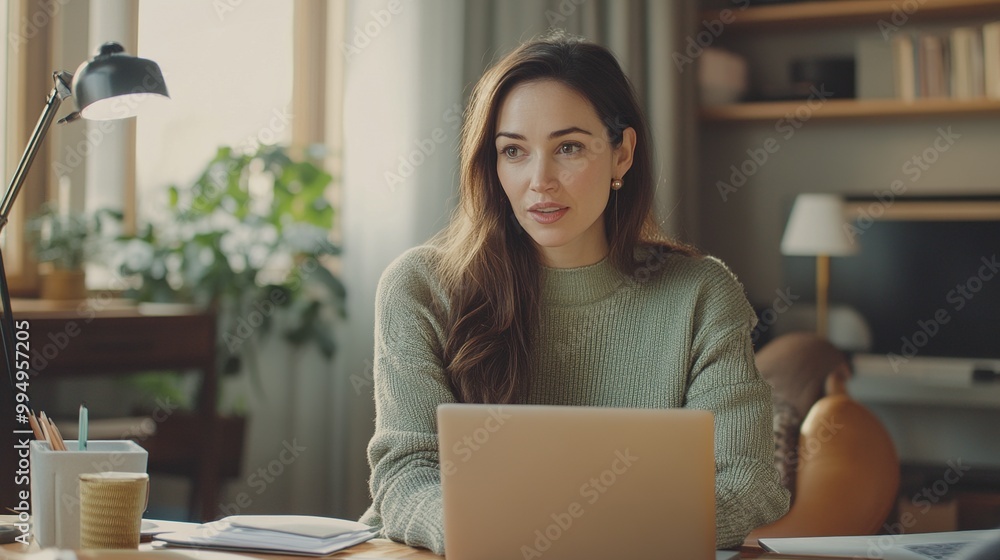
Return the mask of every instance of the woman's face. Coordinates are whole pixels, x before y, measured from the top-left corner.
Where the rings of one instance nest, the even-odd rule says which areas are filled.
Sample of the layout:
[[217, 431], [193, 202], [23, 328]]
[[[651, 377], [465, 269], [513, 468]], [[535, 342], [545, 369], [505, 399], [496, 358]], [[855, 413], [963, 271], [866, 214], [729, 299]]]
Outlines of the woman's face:
[[608, 203], [612, 179], [621, 179], [631, 165], [635, 139], [634, 129], [626, 128], [621, 145], [617, 149], [610, 146], [605, 126], [587, 99], [558, 81], [540, 80], [519, 84], [511, 90], [501, 104], [496, 129], [497, 170], [500, 181], [518, 222], [539, 248], [547, 266], [562, 268], [580, 267], [598, 262], [607, 255], [608, 246], [604, 228], [603, 213]]

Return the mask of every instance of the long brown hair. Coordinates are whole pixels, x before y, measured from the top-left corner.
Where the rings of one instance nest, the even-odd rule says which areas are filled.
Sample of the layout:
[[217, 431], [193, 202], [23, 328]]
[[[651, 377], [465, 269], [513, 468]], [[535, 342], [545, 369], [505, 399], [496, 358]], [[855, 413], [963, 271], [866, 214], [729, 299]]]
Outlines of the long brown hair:
[[532, 326], [539, 321], [541, 272], [538, 250], [517, 222], [497, 174], [497, 154], [494, 142], [499, 109], [507, 93], [517, 84], [544, 79], [555, 80], [581, 94], [590, 102], [605, 125], [612, 147], [619, 147], [626, 127], [633, 127], [637, 138], [631, 167], [622, 178], [625, 186], [616, 192], [603, 213], [611, 265], [628, 276], [637, 268], [635, 250], [643, 245], [687, 253], [692, 250], [669, 240], [655, 223], [652, 211], [654, 187], [650, 142], [646, 126], [632, 87], [613, 55], [604, 47], [562, 35], [552, 35], [521, 45], [489, 69], [475, 86], [466, 113], [460, 149], [461, 171], [459, 203], [448, 227], [432, 241], [443, 250], [438, 272], [449, 297], [446, 340], [443, 355], [445, 372], [452, 391], [459, 402], [511, 404], [524, 401], [529, 388]]

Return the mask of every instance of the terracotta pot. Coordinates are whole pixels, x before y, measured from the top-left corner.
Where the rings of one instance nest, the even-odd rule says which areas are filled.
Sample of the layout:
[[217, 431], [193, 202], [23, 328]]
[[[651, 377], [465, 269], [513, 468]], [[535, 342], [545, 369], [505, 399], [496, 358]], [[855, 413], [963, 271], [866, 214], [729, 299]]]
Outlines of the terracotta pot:
[[53, 268], [42, 275], [41, 298], [49, 300], [84, 300], [87, 296], [84, 270], [73, 270]]

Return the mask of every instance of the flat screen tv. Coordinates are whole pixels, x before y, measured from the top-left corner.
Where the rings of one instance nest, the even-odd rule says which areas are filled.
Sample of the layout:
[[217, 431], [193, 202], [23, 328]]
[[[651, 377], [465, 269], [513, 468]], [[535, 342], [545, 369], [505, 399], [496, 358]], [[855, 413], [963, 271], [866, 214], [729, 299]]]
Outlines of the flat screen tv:
[[[890, 202], [858, 197], [846, 199], [850, 215], [856, 218], [848, 224], [861, 246], [857, 256], [831, 258], [830, 305], [849, 305], [863, 317], [871, 332], [871, 354], [916, 354], [922, 357], [1000, 359], [1000, 197], [899, 198]], [[785, 276], [794, 293], [801, 293], [806, 301], [815, 301], [815, 259], [799, 257], [784, 257]]]

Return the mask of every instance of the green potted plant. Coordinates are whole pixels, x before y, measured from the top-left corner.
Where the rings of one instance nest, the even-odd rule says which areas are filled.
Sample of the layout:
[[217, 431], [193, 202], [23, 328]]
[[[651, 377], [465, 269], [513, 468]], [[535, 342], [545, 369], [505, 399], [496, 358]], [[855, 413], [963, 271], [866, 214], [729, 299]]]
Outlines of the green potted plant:
[[121, 238], [117, 268], [122, 275], [133, 279], [135, 288], [128, 294], [141, 302], [183, 302], [213, 309], [218, 314], [219, 333], [217, 339], [220, 372], [227, 375], [247, 370], [258, 387], [259, 377], [255, 349], [260, 338], [278, 334], [296, 348], [313, 343], [328, 360], [334, 356], [334, 323], [344, 315], [345, 288], [325, 262], [341, 250], [329, 240], [335, 212], [325, 196], [332, 177], [308, 159], [293, 160], [284, 148], [265, 145], [253, 153], [240, 153], [228, 147], [221, 147], [196, 180], [188, 187], [169, 186], [169, 202], [158, 222], [145, 225], [137, 235]]
[[101, 239], [107, 239], [121, 219], [121, 212], [105, 209], [90, 213], [60, 211], [54, 204], [46, 204], [26, 222], [28, 236], [33, 245], [41, 276], [41, 298], [55, 300], [77, 300], [87, 298], [84, 265], [97, 254]]

